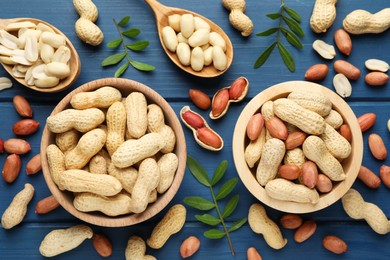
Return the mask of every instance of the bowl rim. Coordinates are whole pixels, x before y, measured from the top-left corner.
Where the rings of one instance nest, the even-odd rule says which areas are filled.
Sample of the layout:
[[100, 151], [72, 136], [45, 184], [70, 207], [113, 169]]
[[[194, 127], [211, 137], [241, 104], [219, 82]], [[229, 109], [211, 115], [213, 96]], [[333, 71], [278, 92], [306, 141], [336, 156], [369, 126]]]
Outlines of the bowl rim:
[[[331, 205], [337, 201], [350, 189], [357, 177], [362, 162], [363, 154], [363, 141], [361, 132], [355, 114], [345, 100], [343, 99], [333, 91], [326, 87], [316, 83], [305, 81], [287, 81], [271, 86], [257, 94], [245, 107], [237, 120], [233, 135], [232, 147], [235, 166], [241, 180], [250, 193], [260, 201], [270, 207], [283, 212], [292, 213], [308, 213], [317, 211]], [[250, 118], [266, 101], [280, 97], [284, 97], [294, 90], [316, 91], [326, 95], [332, 101], [333, 109], [336, 103], [338, 112], [343, 116], [344, 122], [348, 121], [353, 137], [351, 142], [353, 158], [351, 156], [346, 160], [350, 160], [349, 166], [346, 170], [347, 178], [336, 185], [331, 192], [324, 194], [320, 194], [320, 198], [319, 202], [315, 204], [307, 203], [301, 203], [277, 200], [272, 198], [267, 195], [264, 188], [259, 184], [247, 165], [244, 157], [246, 134], [246, 127]]]
[[132, 213], [115, 217], [111, 217], [98, 212], [82, 212], [77, 210], [69, 199], [73, 195], [69, 192], [61, 191], [51, 178], [50, 172], [46, 156], [46, 147], [53, 142], [53, 134], [48, 129], [46, 123], [42, 134], [40, 150], [41, 154], [42, 169], [46, 184], [53, 195], [62, 207], [72, 215], [77, 218], [91, 224], [107, 227], [121, 227], [134, 225], [147, 220], [156, 215], [166, 207], [174, 197], [179, 188], [184, 176], [186, 164], [186, 143], [184, 133], [180, 122], [174, 110], [162, 96], [154, 90], [147, 86], [139, 82], [132, 80], [120, 78], [103, 78], [88, 82], [80, 86], [69, 93], [59, 102], [53, 110], [50, 115], [54, 115], [69, 106], [70, 99], [74, 94], [87, 91], [92, 91], [105, 86], [119, 87], [123, 96], [123, 91], [129, 91], [129, 93], [136, 91], [142, 92], [148, 101], [159, 105], [163, 109], [166, 123], [170, 125], [174, 131], [176, 136], [176, 146], [174, 151], [178, 158], [179, 162], [172, 185], [165, 193], [158, 195], [158, 199], [153, 203], [149, 204], [144, 212], [136, 214]]

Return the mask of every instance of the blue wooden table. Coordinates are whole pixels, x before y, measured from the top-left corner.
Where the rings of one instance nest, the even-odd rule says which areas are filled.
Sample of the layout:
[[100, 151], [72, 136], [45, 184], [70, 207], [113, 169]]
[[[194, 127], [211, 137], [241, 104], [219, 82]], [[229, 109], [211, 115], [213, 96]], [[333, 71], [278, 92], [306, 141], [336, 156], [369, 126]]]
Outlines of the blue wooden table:
[[[31, 102], [34, 112], [34, 119], [41, 123], [39, 132], [25, 138], [32, 145], [32, 151], [22, 157], [23, 166], [18, 179], [11, 185], [0, 179], [0, 213], [2, 214], [16, 193], [28, 182], [35, 186], [36, 192], [23, 223], [10, 230], [0, 229], [0, 259], [43, 259], [38, 250], [42, 238], [53, 229], [65, 228], [80, 222], [60, 207], [46, 215], [34, 214], [35, 203], [50, 194], [41, 172], [31, 177], [25, 174], [25, 165], [32, 156], [39, 152], [41, 134], [46, 118], [59, 100], [74, 88], [92, 80], [113, 76], [115, 68], [102, 68], [100, 62], [113, 52], [104, 45], [117, 37], [113, 19], [119, 20], [126, 15], [131, 16], [130, 27], [138, 27], [142, 32], [136, 39], [150, 41], [150, 46], [141, 53], [133, 54], [136, 59], [156, 66], [156, 70], [149, 73], [142, 72], [129, 68], [123, 76], [146, 84], [161, 94], [171, 105], [178, 115], [183, 105], [189, 105], [208, 119], [208, 112], [197, 110], [188, 99], [188, 89], [199, 88], [211, 96], [219, 89], [230, 84], [239, 76], [246, 76], [251, 83], [248, 95], [243, 102], [232, 105], [227, 115], [216, 121], [207, 120], [211, 127], [221, 134], [226, 145], [221, 152], [210, 152], [198, 146], [189, 130], [183, 125], [186, 137], [188, 154], [197, 159], [210, 174], [223, 159], [228, 161], [226, 179], [238, 176], [233, 162], [231, 141], [235, 124], [240, 113], [249, 100], [264, 89], [278, 83], [291, 80], [303, 80], [306, 69], [315, 63], [327, 63], [331, 69], [321, 84], [332, 89], [333, 68], [332, 61], [325, 61], [312, 50], [311, 43], [318, 38], [333, 44], [334, 31], [341, 27], [343, 18], [354, 9], [365, 9], [373, 13], [390, 6], [390, 0], [355, 1], [343, 0], [337, 4], [337, 17], [334, 24], [326, 34], [319, 35], [312, 32], [309, 23], [314, 1], [287, 0], [286, 5], [298, 10], [302, 17], [302, 27], [305, 33], [303, 40], [303, 49], [299, 51], [289, 47], [296, 63], [296, 70], [293, 74], [287, 70], [276, 51], [261, 69], [254, 70], [253, 65], [258, 55], [272, 42], [271, 38], [256, 37], [253, 33], [249, 38], [244, 38], [228, 23], [228, 13], [219, 1], [163, 0], [162, 4], [188, 9], [207, 17], [217, 23], [229, 36], [234, 46], [234, 61], [229, 70], [219, 78], [205, 79], [193, 77], [177, 68], [164, 53], [157, 36], [154, 15], [143, 0], [95, 0], [99, 13], [98, 23], [106, 38], [100, 47], [91, 47], [81, 42], [75, 34], [74, 23], [78, 18], [71, 1], [29, 0], [1, 0], [0, 18], [34, 17], [51, 23], [64, 32], [76, 47], [82, 63], [80, 76], [69, 90], [53, 94], [42, 94], [25, 88], [14, 81], [14, 87], [0, 92], [0, 137], [5, 140], [14, 136], [12, 132], [12, 125], [20, 119], [11, 103], [14, 95], [22, 95]], [[339, 201], [328, 208], [311, 214], [301, 215], [305, 220], [314, 219], [318, 225], [316, 233], [306, 242], [299, 244], [293, 241], [293, 231], [281, 229], [289, 243], [281, 250], [272, 250], [260, 235], [253, 233], [247, 224], [231, 234], [236, 257], [232, 256], [226, 239], [210, 240], [204, 237], [203, 233], [209, 227], [196, 221], [194, 215], [201, 212], [188, 207], [186, 224], [180, 233], [174, 235], [161, 250], [153, 250], [148, 248], [147, 252], [159, 259], [180, 259], [179, 248], [183, 240], [193, 234], [201, 239], [201, 248], [191, 259], [245, 259], [247, 248], [254, 246], [265, 259], [329, 259], [333, 258], [354, 259], [390, 259], [390, 235], [377, 235], [364, 221], [356, 221], [348, 218]], [[363, 76], [352, 83], [353, 89], [352, 95], [346, 100], [357, 116], [369, 112], [375, 112], [378, 117], [374, 127], [364, 134], [364, 154], [363, 163], [378, 175], [381, 164], [390, 164], [390, 159], [377, 162], [368, 151], [367, 136], [371, 133], [379, 133], [390, 148], [390, 134], [386, 125], [390, 115], [390, 85], [374, 88], [365, 84], [364, 75], [368, 72], [364, 67], [364, 60], [371, 58], [378, 58], [390, 62], [390, 30], [378, 35], [352, 36], [353, 44], [352, 54], [347, 58], [338, 52], [336, 59], [346, 59], [361, 70]], [[133, 235], [138, 235], [146, 239], [154, 226], [162, 217], [166, 210], [147, 222], [130, 227], [118, 228], [107, 228], [92, 226], [93, 230], [107, 235], [113, 244], [112, 259], [124, 259], [124, 251], [128, 238]], [[273, 0], [247, 1], [247, 14], [253, 20], [256, 33], [275, 26], [275, 22], [265, 17], [267, 13], [277, 12], [281, 2]], [[365, 199], [378, 205], [390, 218], [389, 189], [382, 184], [378, 190], [371, 190], [358, 180], [353, 185]], [[209, 190], [199, 184], [187, 169], [181, 187], [169, 206], [183, 202], [184, 197], [192, 195], [210, 197]], [[237, 219], [247, 216], [250, 205], [256, 201], [240, 181], [233, 192], [240, 195], [240, 202], [237, 209], [227, 220], [229, 225]], [[89, 239], [76, 249], [58, 256], [57, 259], [100, 259]], [[329, 234], [341, 237], [348, 245], [348, 252], [341, 256], [337, 256], [322, 248], [322, 238]], [[269, 216], [276, 222], [283, 213], [266, 207]], [[0, 154], [0, 167], [4, 164], [7, 154]], [[9, 75], [1, 68], [0, 77]]]

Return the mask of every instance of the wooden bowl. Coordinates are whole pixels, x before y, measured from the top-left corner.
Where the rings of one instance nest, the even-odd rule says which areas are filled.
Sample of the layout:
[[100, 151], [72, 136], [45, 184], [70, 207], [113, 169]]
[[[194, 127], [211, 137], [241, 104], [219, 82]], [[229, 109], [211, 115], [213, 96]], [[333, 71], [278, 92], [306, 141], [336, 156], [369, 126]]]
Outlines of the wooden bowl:
[[89, 82], [77, 88], [64, 97], [54, 109], [51, 114], [51, 116], [65, 109], [70, 108], [70, 100], [76, 93], [92, 91], [105, 86], [111, 86], [119, 89], [124, 97], [135, 91], [142, 92], [145, 96], [149, 104], [153, 103], [158, 105], [162, 108], [165, 118], [165, 123], [172, 128], [176, 136], [176, 145], [173, 152], [178, 156], [179, 164], [172, 185], [165, 193], [158, 195], [157, 201], [148, 205], [144, 212], [137, 214], [128, 214], [115, 217], [111, 217], [99, 212], [94, 212], [86, 213], [78, 211], [73, 205], [73, 193], [66, 191], [61, 191], [53, 181], [51, 177], [46, 155], [46, 147], [51, 144], [55, 143], [55, 134], [49, 131], [46, 124], [44, 129], [41, 142], [42, 168], [45, 180], [51, 192], [61, 205], [67, 211], [77, 218], [89, 223], [100, 226], [115, 227], [130, 226], [144, 221], [152, 217], [161, 211], [172, 199], [179, 188], [184, 175], [186, 164], [186, 143], [182, 127], [179, 120], [174, 111], [164, 98], [152, 89], [138, 82], [130, 80], [118, 78], [107, 78]]
[[[339, 96], [331, 90], [318, 84], [304, 81], [291, 81], [278, 84], [268, 88], [257, 95], [251, 100], [243, 110], [238, 119], [235, 127], [232, 146], [235, 165], [239, 175], [246, 188], [259, 200], [270, 207], [284, 212], [295, 213], [307, 213], [317, 211], [329, 206], [341, 198], [350, 188], [353, 184], [356, 178], [361, 165], [363, 153], [363, 145], [362, 134], [355, 115], [347, 103]], [[333, 105], [333, 109], [340, 113], [344, 120], [344, 123], [348, 124], [352, 133], [352, 139], [351, 143], [352, 149], [350, 156], [342, 162], [343, 168], [346, 174], [346, 179], [340, 182], [335, 182], [332, 191], [324, 194], [320, 194], [319, 202], [315, 204], [291, 202], [273, 199], [267, 195], [264, 188], [257, 181], [255, 176], [256, 166], [251, 170], [246, 163], [244, 156], [245, 147], [249, 143], [249, 139], [246, 135], [246, 127], [252, 115], [259, 111], [260, 108], [266, 101], [284, 97], [294, 90], [301, 90], [309, 92], [317, 91], [322, 93], [330, 99]]]

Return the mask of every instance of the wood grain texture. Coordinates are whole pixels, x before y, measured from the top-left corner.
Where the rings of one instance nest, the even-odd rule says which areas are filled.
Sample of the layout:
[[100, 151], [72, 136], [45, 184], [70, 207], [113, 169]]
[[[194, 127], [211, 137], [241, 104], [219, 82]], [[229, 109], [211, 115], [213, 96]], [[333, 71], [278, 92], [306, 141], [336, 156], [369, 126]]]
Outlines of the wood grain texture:
[[[219, 1], [161, 0], [162, 4], [191, 10], [212, 20], [227, 33], [234, 47], [234, 59], [228, 71], [216, 78], [201, 78], [188, 74], [170, 61], [161, 46], [153, 12], [143, 0], [93, 0], [100, 10], [97, 23], [106, 36], [103, 44], [95, 48], [82, 43], [74, 33], [74, 24], [79, 17], [73, 7], [72, 1], [31, 0], [2, 0], [1, 18], [32, 17], [51, 23], [63, 32], [76, 48], [81, 60], [81, 72], [77, 80], [70, 88], [58, 93], [40, 93], [24, 87], [14, 80], [14, 87], [0, 92], [0, 137], [4, 139], [15, 137], [12, 131], [13, 124], [21, 119], [11, 104], [13, 96], [22, 95], [30, 101], [34, 112], [34, 119], [42, 124], [37, 132], [25, 139], [31, 143], [32, 151], [22, 157], [22, 170], [17, 180], [11, 186], [0, 179], [0, 214], [4, 211], [14, 195], [28, 181], [35, 187], [36, 193], [30, 205], [25, 219], [22, 224], [10, 230], [0, 229], [0, 259], [31, 259], [42, 259], [38, 247], [43, 237], [53, 229], [68, 227], [82, 222], [60, 207], [46, 215], [34, 214], [36, 202], [50, 194], [42, 173], [31, 176], [25, 175], [25, 165], [40, 149], [41, 136], [47, 117], [62, 98], [72, 90], [95, 79], [112, 77], [117, 67], [102, 68], [100, 64], [103, 59], [117, 52], [105, 47], [106, 42], [119, 38], [112, 19], [120, 20], [123, 16], [130, 15], [129, 27], [139, 28], [143, 32], [134, 40], [150, 40], [150, 46], [142, 52], [129, 54], [136, 60], [156, 66], [156, 70], [150, 73], [139, 72], [130, 67], [122, 76], [142, 83], [152, 88], [169, 102], [177, 116], [183, 106], [188, 105], [206, 119], [211, 128], [215, 129], [225, 141], [224, 148], [218, 152], [208, 151], [198, 145], [193, 138], [192, 131], [183, 125], [188, 154], [200, 161], [209, 174], [213, 173], [219, 162], [228, 159], [228, 168], [224, 180], [238, 176], [233, 160], [232, 147], [233, 131], [239, 115], [251, 99], [263, 90], [278, 83], [294, 80], [303, 80], [306, 69], [317, 63], [326, 63], [329, 67], [329, 73], [321, 83], [332, 91], [333, 61], [325, 61], [311, 49], [311, 43], [318, 38], [333, 44], [333, 33], [341, 27], [343, 18], [354, 9], [365, 9], [373, 13], [386, 7], [386, 1], [380, 0], [364, 1], [344, 0], [337, 3], [337, 18], [326, 34], [317, 35], [310, 31], [309, 21], [314, 1], [286, 1], [287, 6], [294, 8], [303, 16], [301, 24], [306, 36], [302, 37], [303, 49], [299, 51], [288, 47], [296, 62], [296, 72], [291, 74], [285, 67], [276, 51], [260, 69], [253, 69], [253, 64], [260, 53], [271, 43], [274, 38], [255, 37], [255, 33], [277, 26], [276, 22], [266, 18], [266, 14], [276, 12], [281, 3], [273, 0], [247, 1], [246, 13], [254, 22], [254, 34], [245, 39], [228, 22], [228, 12]], [[182, 241], [190, 235], [195, 235], [201, 239], [201, 248], [191, 259], [246, 259], [246, 249], [253, 245], [265, 259], [320, 259], [334, 259], [334, 255], [323, 248], [321, 242], [324, 235], [338, 235], [348, 243], [349, 249], [342, 259], [390, 259], [390, 236], [379, 236], [362, 221], [351, 220], [343, 210], [341, 202], [337, 201], [328, 208], [302, 215], [305, 220], [317, 220], [318, 228], [313, 237], [301, 244], [293, 242], [293, 231], [281, 230], [290, 242], [280, 251], [273, 250], [266, 245], [263, 238], [253, 233], [247, 225], [231, 234], [237, 257], [231, 255], [226, 239], [212, 240], [205, 238], [202, 234], [211, 227], [199, 223], [193, 215], [205, 213], [187, 206], [187, 221], [183, 230], [171, 238], [161, 250], [146, 249], [148, 253], [160, 259], [180, 259], [179, 248]], [[390, 165], [390, 157], [382, 162], [374, 159], [368, 149], [367, 138], [370, 133], [379, 133], [390, 148], [390, 135], [386, 125], [389, 118], [390, 104], [389, 84], [379, 88], [373, 88], [366, 85], [363, 77], [352, 82], [352, 95], [346, 100], [357, 117], [370, 111], [377, 113], [377, 123], [363, 135], [363, 164], [378, 175], [381, 164]], [[197, 182], [187, 169], [179, 190], [166, 209], [146, 222], [129, 227], [116, 228], [92, 227], [95, 232], [101, 232], [108, 235], [114, 247], [112, 259], [123, 259], [127, 239], [132, 235], [139, 235], [146, 240], [154, 226], [163, 216], [169, 206], [182, 202], [185, 196], [201, 196], [211, 199], [210, 191]], [[187, 94], [190, 88], [199, 88], [211, 97], [221, 88], [228, 86], [241, 75], [249, 79], [250, 85], [247, 97], [241, 102], [232, 104], [224, 117], [217, 120], [209, 120], [207, 111], [197, 109], [191, 102]], [[386, 47], [390, 45], [390, 30], [381, 34], [352, 36], [353, 48], [350, 56], [346, 57], [337, 52], [337, 58], [346, 60], [358, 67], [365, 76], [364, 60], [377, 57], [390, 63], [390, 53]], [[378, 190], [371, 190], [358, 180], [353, 185], [367, 201], [375, 203], [390, 217], [389, 190], [382, 185]], [[227, 218], [228, 225], [246, 215], [251, 204], [258, 201], [246, 188], [240, 180], [233, 192], [241, 195], [236, 211]], [[78, 248], [55, 259], [100, 259], [89, 240]], [[269, 217], [276, 222], [283, 212], [265, 206]], [[0, 167], [4, 164], [6, 154], [0, 154]], [[0, 77], [9, 77], [7, 72], [0, 68]]]

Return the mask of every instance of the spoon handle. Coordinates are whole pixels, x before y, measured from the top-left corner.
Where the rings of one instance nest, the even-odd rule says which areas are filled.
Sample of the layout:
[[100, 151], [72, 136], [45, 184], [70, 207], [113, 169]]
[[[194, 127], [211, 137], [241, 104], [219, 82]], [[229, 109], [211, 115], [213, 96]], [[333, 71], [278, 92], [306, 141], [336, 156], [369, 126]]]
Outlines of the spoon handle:
[[168, 12], [170, 12], [172, 8], [166, 6], [162, 4], [155, 0], [144, 0], [150, 7], [153, 11], [154, 12], [156, 17], [160, 16], [164, 16], [168, 14]]

